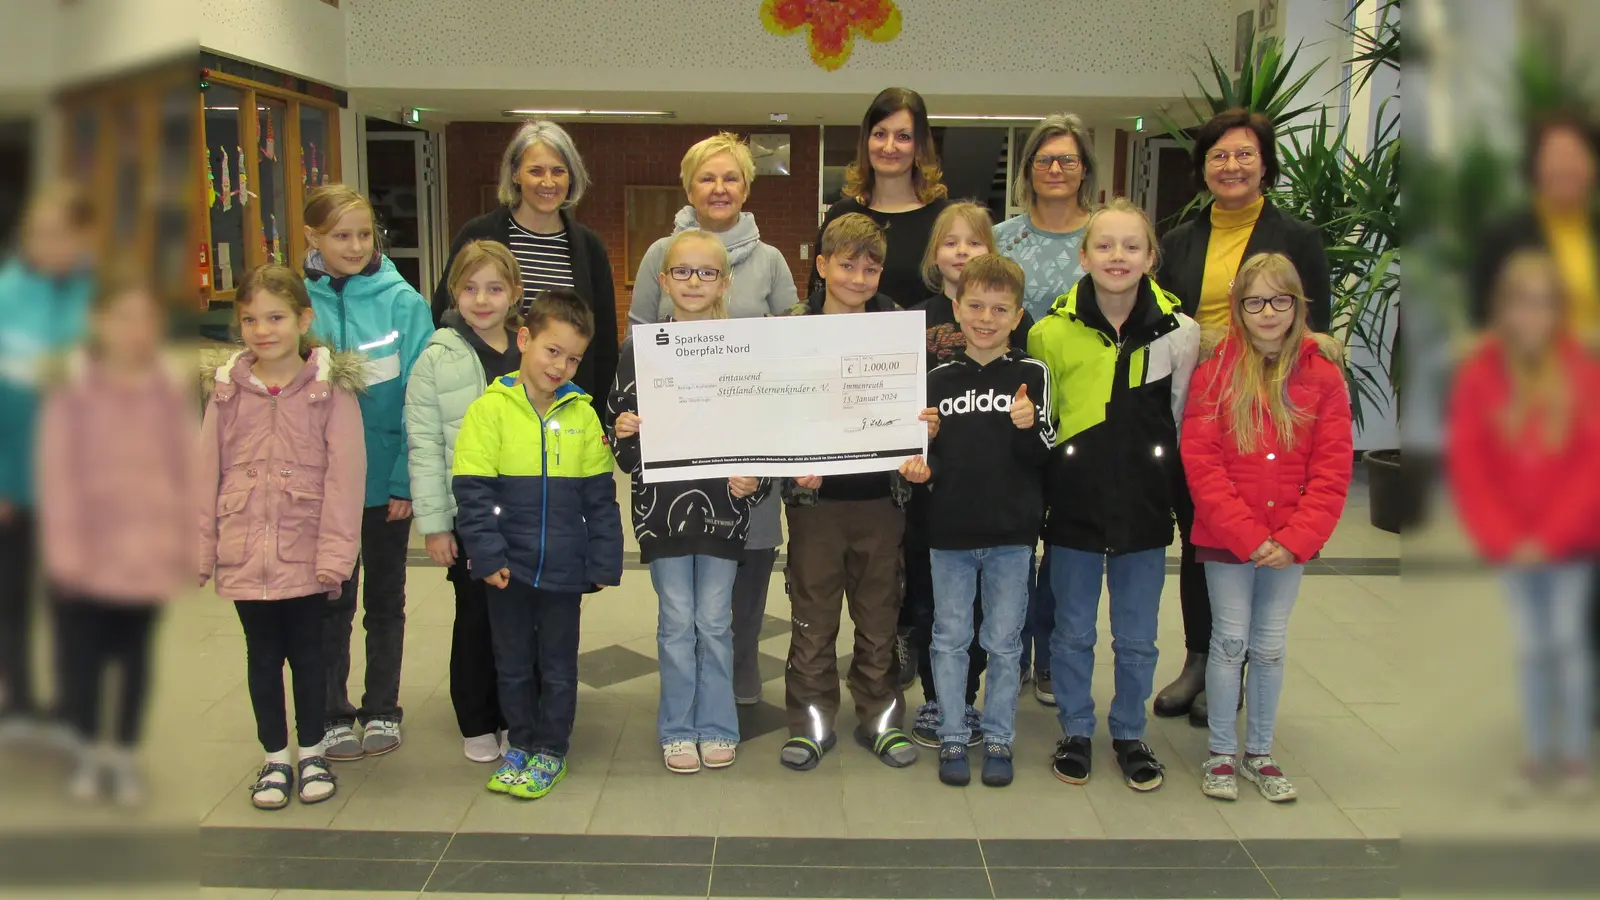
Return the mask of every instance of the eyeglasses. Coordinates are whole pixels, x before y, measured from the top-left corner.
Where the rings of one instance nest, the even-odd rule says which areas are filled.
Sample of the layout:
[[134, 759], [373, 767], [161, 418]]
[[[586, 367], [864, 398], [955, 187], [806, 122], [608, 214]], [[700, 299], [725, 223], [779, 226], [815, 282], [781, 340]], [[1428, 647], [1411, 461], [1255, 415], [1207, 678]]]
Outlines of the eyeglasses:
[[1248, 167], [1257, 161], [1259, 154], [1256, 150], [1249, 148], [1242, 148], [1231, 152], [1223, 149], [1216, 149], [1207, 154], [1206, 160], [1208, 165], [1214, 169], [1221, 169], [1226, 166], [1230, 157], [1242, 167]]
[[702, 282], [710, 282], [719, 280], [723, 270], [715, 268], [696, 268], [684, 266], [673, 266], [667, 270], [673, 279], [679, 281], [687, 281], [693, 276], [697, 275]]
[[1079, 169], [1082, 164], [1082, 158], [1075, 154], [1064, 154], [1060, 155], [1036, 155], [1031, 162], [1034, 169], [1043, 172], [1049, 170], [1053, 164], [1059, 163], [1063, 171], [1073, 171]]
[[1246, 312], [1252, 314], [1260, 314], [1269, 303], [1275, 311], [1286, 312], [1292, 309], [1299, 299], [1291, 294], [1280, 294], [1270, 297], [1243, 297], [1240, 302]]

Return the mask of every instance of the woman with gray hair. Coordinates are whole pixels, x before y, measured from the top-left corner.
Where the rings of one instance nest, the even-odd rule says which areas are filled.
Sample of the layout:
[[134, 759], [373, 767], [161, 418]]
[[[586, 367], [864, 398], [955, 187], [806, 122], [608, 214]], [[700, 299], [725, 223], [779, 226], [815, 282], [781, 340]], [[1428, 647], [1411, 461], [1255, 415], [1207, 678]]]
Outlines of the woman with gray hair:
[[[1084, 275], [1079, 252], [1093, 202], [1097, 169], [1089, 136], [1079, 116], [1058, 112], [1045, 117], [1028, 136], [1020, 160], [1020, 169], [1013, 188], [1013, 200], [1024, 212], [994, 227], [997, 252], [1017, 262], [1026, 276], [1024, 308], [1035, 322], [1045, 320], [1056, 299], [1070, 290]], [[1036, 699], [1047, 705], [1055, 705], [1050, 669], [1050, 640], [1054, 630], [1055, 606], [1047, 566], [1040, 565], [1033, 587], [1023, 633], [1023, 681], [1032, 677]]]
[[[499, 168], [498, 207], [467, 222], [454, 239], [444, 270], [447, 274], [459, 251], [472, 240], [487, 239], [507, 245], [517, 259], [523, 284], [522, 310], [540, 290], [569, 287], [591, 305], [596, 331], [572, 381], [594, 397], [607, 397], [616, 369], [618, 349], [614, 285], [606, 247], [597, 233], [576, 221], [571, 213], [591, 184], [588, 173], [570, 135], [556, 123], [540, 120], [525, 123], [508, 143]], [[453, 304], [446, 278], [441, 278], [432, 296], [432, 310], [437, 325]]]
[[1025, 309], [1035, 321], [1042, 321], [1057, 297], [1067, 292], [1084, 274], [1079, 254], [1084, 229], [1093, 206], [1097, 169], [1088, 132], [1079, 116], [1059, 112], [1042, 119], [1025, 142], [1013, 191], [1013, 201], [1025, 211], [994, 228], [998, 252], [1020, 264], [1026, 277]]

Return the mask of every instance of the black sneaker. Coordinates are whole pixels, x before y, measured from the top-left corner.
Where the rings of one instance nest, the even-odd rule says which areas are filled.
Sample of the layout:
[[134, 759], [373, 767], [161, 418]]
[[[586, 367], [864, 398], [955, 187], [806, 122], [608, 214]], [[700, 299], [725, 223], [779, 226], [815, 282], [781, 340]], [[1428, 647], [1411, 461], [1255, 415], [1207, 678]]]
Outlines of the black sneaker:
[[912, 642], [912, 633], [910, 629], [899, 629], [896, 635], [893, 647], [897, 667], [899, 686], [902, 691], [909, 689], [918, 677], [918, 656]]
[[941, 743], [938, 731], [942, 721], [942, 713], [940, 705], [936, 701], [924, 703], [918, 708], [912, 731], [913, 740], [919, 745], [934, 749], [938, 749]]
[[1055, 752], [1052, 766], [1055, 776], [1063, 782], [1078, 785], [1086, 784], [1089, 779], [1092, 765], [1091, 760], [1092, 743], [1090, 738], [1073, 736], [1059, 741]]
[[1162, 785], [1164, 767], [1157, 759], [1148, 746], [1141, 740], [1113, 740], [1113, 748], [1126, 784], [1129, 788], [1142, 792], [1153, 791]]
[[955, 786], [967, 786], [970, 782], [970, 765], [968, 759], [966, 745], [955, 741], [942, 743], [939, 753], [939, 779], [945, 784]]
[[1011, 745], [994, 742], [987, 744], [981, 777], [983, 784], [993, 787], [1002, 787], [1011, 784], [1013, 779], [1013, 757]]

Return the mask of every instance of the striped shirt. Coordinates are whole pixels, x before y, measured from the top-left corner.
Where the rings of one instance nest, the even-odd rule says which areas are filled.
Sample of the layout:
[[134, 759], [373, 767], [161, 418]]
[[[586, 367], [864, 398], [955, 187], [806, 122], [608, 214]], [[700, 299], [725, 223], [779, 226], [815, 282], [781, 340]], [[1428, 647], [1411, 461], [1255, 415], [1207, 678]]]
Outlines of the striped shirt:
[[538, 292], [545, 289], [575, 287], [567, 233], [539, 234], [528, 230], [513, 220], [510, 224], [509, 247], [518, 262], [523, 285], [523, 309]]

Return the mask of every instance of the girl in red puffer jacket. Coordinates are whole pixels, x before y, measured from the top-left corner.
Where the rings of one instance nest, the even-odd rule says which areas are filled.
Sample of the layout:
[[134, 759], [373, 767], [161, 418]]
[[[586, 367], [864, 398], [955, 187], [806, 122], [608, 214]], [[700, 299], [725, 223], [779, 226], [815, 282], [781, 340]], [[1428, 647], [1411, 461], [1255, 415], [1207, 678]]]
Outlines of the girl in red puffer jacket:
[[[1305, 566], [1331, 537], [1342, 512], [1352, 474], [1353, 442], [1351, 409], [1337, 341], [1307, 328], [1308, 304], [1299, 275], [1287, 256], [1265, 252], [1243, 263], [1232, 286], [1230, 323], [1213, 356], [1195, 370], [1179, 446], [1196, 511], [1192, 538], [1205, 569], [1211, 600], [1213, 628], [1206, 674], [1210, 752], [1202, 771], [1202, 793], [1219, 799], [1236, 800], [1238, 769], [1271, 802], [1294, 800], [1297, 792], [1270, 755], [1283, 677], [1287, 627]], [[1236, 767], [1236, 718], [1245, 657], [1250, 661], [1248, 724], [1242, 766]]]
[[1600, 453], [1600, 413], [1595, 408], [1600, 369], [1568, 331], [1557, 265], [1545, 250], [1522, 250], [1507, 257], [1493, 290], [1491, 332], [1457, 371], [1449, 412], [1447, 467], [1459, 513], [1480, 554], [1499, 568], [1516, 629], [1521, 662], [1527, 757], [1520, 776], [1530, 782], [1558, 772], [1575, 788], [1587, 785], [1592, 684], [1588, 654], [1591, 566], [1600, 520], [1600, 479], [1594, 464]]

